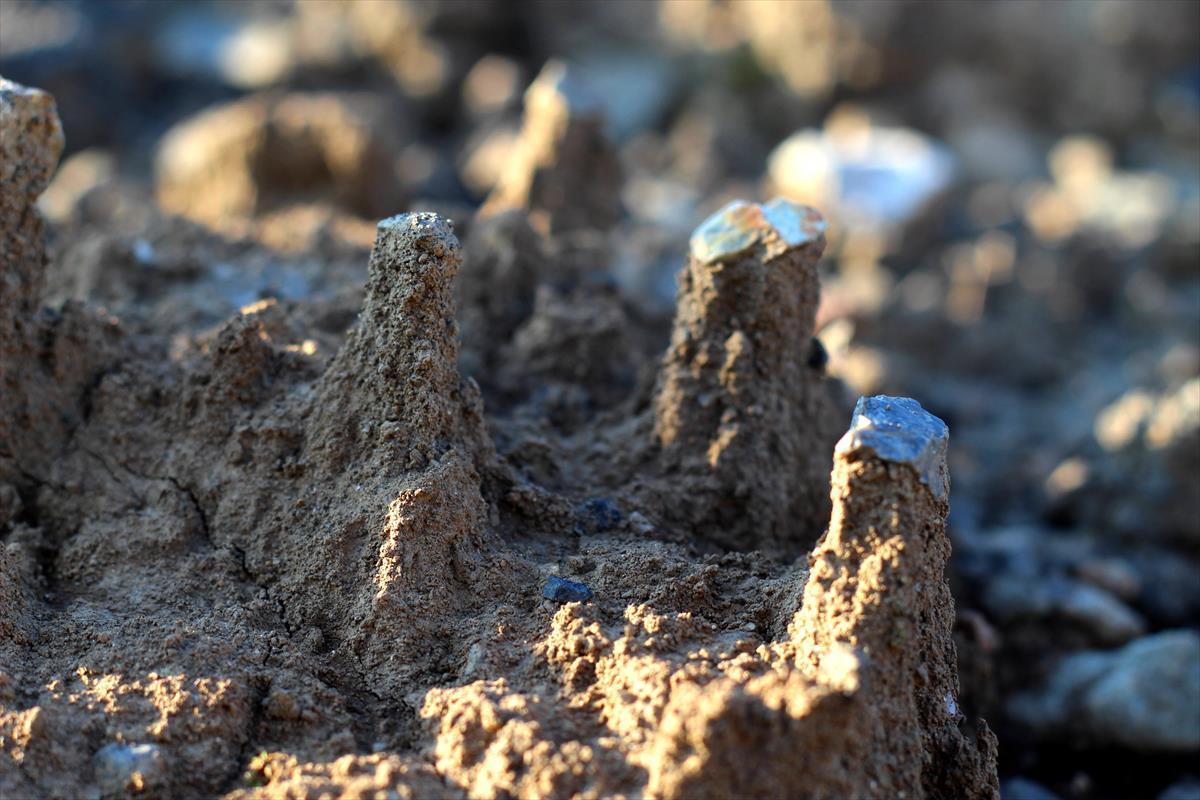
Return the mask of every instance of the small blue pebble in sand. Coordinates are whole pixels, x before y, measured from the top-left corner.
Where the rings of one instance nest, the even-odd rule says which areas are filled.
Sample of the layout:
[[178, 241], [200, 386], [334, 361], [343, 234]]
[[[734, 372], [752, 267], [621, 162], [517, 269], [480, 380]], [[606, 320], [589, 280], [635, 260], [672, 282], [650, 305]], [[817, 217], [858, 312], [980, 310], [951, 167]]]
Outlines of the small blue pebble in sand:
[[592, 591], [585, 584], [564, 579], [557, 576], [551, 576], [544, 587], [542, 593], [544, 598], [560, 603], [575, 602], [581, 602], [589, 600], [593, 597]]
[[587, 500], [579, 506], [578, 512], [583, 519], [582, 532], [597, 533], [609, 530], [619, 525], [622, 520], [622, 514], [616, 503], [607, 498], [600, 497]]

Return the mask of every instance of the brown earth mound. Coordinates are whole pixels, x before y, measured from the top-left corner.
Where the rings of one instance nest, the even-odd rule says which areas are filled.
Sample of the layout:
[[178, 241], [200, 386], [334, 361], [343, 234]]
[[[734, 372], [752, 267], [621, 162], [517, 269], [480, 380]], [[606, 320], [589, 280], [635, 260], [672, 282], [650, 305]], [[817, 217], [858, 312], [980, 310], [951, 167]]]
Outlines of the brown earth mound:
[[[645, 323], [603, 286], [554, 274], [555, 247], [522, 218], [530, 203], [475, 223], [464, 254], [450, 221], [433, 213], [402, 214], [379, 222], [355, 325], [356, 288], [312, 292], [302, 300], [246, 303], [213, 329], [190, 324], [221, 304], [211, 299], [283, 259], [225, 245], [179, 220], [153, 218], [149, 242], [123, 243], [153, 270], [171, 273], [169, 241], [189, 241], [189, 262], [237, 276], [224, 283], [189, 277], [184, 289], [41, 310], [44, 271], [93, 269], [112, 247], [71, 252], [71, 262], [47, 267], [35, 201], [56, 165], [63, 136], [47, 94], [0, 82], [0, 235], [3, 246], [0, 330], [0, 797], [601, 797], [997, 797], [995, 737], [960, 711], [948, 585], [946, 426], [910, 399], [864, 398], [835, 448], [845, 418], [812, 343], [824, 225], [815, 211], [783, 201], [729, 205], [695, 233], [667, 354], [654, 356]], [[576, 223], [554, 206], [548, 232]], [[541, 172], [559, 155], [530, 158]], [[468, 324], [461, 353], [457, 317]]]

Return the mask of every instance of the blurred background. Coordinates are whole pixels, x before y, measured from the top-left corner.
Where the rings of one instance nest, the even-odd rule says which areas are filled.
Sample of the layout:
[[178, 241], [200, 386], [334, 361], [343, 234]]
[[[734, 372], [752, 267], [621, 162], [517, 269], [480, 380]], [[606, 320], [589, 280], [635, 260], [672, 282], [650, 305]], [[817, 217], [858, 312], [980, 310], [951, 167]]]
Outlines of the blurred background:
[[[197, 3], [3, 0], [0, 4], [0, 74], [55, 94], [68, 141], [62, 165], [41, 206], [52, 225], [51, 299], [110, 303], [133, 321], [149, 313], [186, 331], [211, 326], [248, 301], [359, 291], [376, 218], [426, 208], [452, 216], [464, 232], [515, 156], [526, 89], [550, 61], [566, 65], [589, 109], [597, 108], [620, 168], [619, 213], [558, 253], [599, 252], [616, 291], [648, 319], [669, 320], [688, 237], [699, 222], [730, 199], [782, 195], [818, 206], [830, 223], [819, 324], [831, 371], [855, 394], [914, 396], [952, 426], [954, 575], [964, 703], [987, 718], [1001, 738], [1001, 776], [1007, 798], [1200, 798], [1200, 255], [1200, 4], [1191, 0], [1020, 0], [976, 3], [855, 0], [476, 2], [246, 0]], [[250, 266], [238, 260], [251, 246], [275, 254]]]

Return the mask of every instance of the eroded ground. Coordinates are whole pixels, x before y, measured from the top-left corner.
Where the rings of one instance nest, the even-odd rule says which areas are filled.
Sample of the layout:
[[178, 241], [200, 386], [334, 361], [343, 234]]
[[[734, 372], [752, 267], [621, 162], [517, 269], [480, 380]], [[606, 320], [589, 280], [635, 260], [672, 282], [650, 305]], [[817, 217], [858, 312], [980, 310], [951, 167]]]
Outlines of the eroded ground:
[[[49, 274], [87, 276], [125, 253], [164, 281], [149, 296], [109, 283], [110, 302], [37, 310], [44, 281], [40, 223], [32, 208], [62, 145], [49, 96], [5, 83], [5, 146], [22, 159], [5, 192], [9, 280], [6, 327], [4, 638], [5, 795], [282, 796], [389, 789], [406, 796], [471, 796], [994, 795], [995, 738], [960, 712], [947, 583], [945, 426], [912, 402], [883, 398], [838, 446], [831, 528], [810, 559], [804, 555], [826, 528], [839, 390], [811, 355], [824, 224], [815, 211], [786, 202], [732, 205], [697, 230], [666, 355], [654, 356], [655, 331], [594, 279], [603, 263], [558, 275], [535, 250], [547, 246], [517, 210], [477, 219], [468, 272], [452, 222], [433, 213], [402, 214], [379, 222], [362, 290], [353, 246], [318, 277], [331, 287], [298, 301], [267, 299], [236, 307], [239, 282], [304, 280], [305, 262], [256, 247], [237, 248], [154, 212], [136, 239], [84, 226]], [[557, 173], [579, 122], [561, 76], [548, 76], [563, 124], [534, 172]], [[519, 279], [513, 305], [478, 303], [460, 360], [459, 298], [485, 297], [499, 264]], [[459, 372], [459, 363], [501, 363], [488, 387], [500, 414], [490, 414], [478, 383]], [[563, 597], [541, 591], [555, 577], [577, 580]], [[507, 342], [489, 328], [494, 317], [516, 321]], [[187, 325], [213, 311], [225, 319], [210, 329]], [[644, 346], [606, 352], [613, 334]]]

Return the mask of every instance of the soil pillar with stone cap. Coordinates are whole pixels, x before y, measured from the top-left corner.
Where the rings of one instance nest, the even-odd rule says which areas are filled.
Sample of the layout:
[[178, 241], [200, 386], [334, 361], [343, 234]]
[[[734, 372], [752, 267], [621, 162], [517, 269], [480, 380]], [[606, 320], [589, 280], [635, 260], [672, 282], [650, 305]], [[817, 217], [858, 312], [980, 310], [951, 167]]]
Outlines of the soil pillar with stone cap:
[[0, 349], [0, 359], [6, 355], [20, 326], [28, 323], [36, 310], [45, 262], [42, 219], [35, 207], [36, 201], [49, 182], [64, 146], [64, 138], [53, 97], [43, 91], [22, 86], [0, 77]]
[[528, 210], [531, 220], [545, 235], [580, 230], [607, 230], [622, 217], [619, 160], [604, 130], [605, 120], [601, 102], [574, 68], [560, 61], [549, 61], [526, 92], [523, 128], [514, 156], [479, 213], [483, 218], [511, 208]]
[[697, 536], [727, 547], [791, 551], [810, 544], [820, 534], [829, 513], [825, 498], [832, 440], [821, 432], [829, 409], [821, 371], [809, 365], [819, 293], [817, 263], [823, 251], [825, 223], [816, 210], [779, 198], [762, 205], [735, 200], [704, 222], [690, 238], [690, 258], [681, 276], [671, 342], [660, 369], [653, 407], [655, 440], [663, 473], [685, 481], [688, 497], [664, 511], [673, 522], [688, 525]]
[[[29, 408], [29, 395], [36, 390], [47, 391], [50, 377], [35, 370], [36, 313], [38, 309], [46, 259], [43, 238], [43, 221], [34, 204], [51, 179], [65, 142], [52, 95], [0, 78], [0, 532], [8, 528], [22, 512], [18, 485], [27, 480], [27, 472], [19, 464], [21, 456], [52, 451], [56, 443], [33, 424], [37, 417]], [[0, 664], [13, 658], [4, 648], [11, 641], [25, 639], [28, 583], [22, 574], [29, 565], [19, 551], [0, 542]]]
[[363, 669], [374, 675], [382, 694], [403, 686], [406, 674], [420, 671], [452, 644], [439, 627], [475, 598], [474, 586], [497, 586], [497, 578], [483, 579], [492, 547], [486, 542], [488, 515], [480, 486], [480, 466], [493, 454], [484, 429], [478, 389], [457, 372], [458, 349], [453, 284], [460, 262], [460, 246], [449, 221], [430, 213], [402, 214], [380, 222], [370, 260], [365, 299], [358, 323], [316, 387], [308, 415], [306, 458], [312, 469], [302, 505], [289, 506], [278, 537], [253, 563], [287, 552], [288, 574], [280, 581], [293, 594], [286, 607], [295, 624], [315, 624], [332, 640], [350, 643]]
[[464, 438], [463, 416], [477, 416], [477, 396], [472, 386], [461, 380], [457, 369], [458, 333], [453, 284], [461, 264], [461, 247], [450, 222], [432, 213], [401, 214], [380, 222], [370, 259], [365, 301], [356, 327], [327, 370], [320, 387], [316, 413], [311, 428], [315, 448], [332, 467], [363, 459], [369, 451], [385, 451], [392, 471], [420, 469], [451, 447], [452, 440]]
[[22, 386], [26, 351], [31, 345], [35, 315], [38, 309], [46, 259], [43, 238], [43, 221], [35, 206], [37, 199], [49, 183], [64, 145], [64, 137], [53, 97], [45, 92], [17, 84], [0, 77], [0, 479], [3, 479], [4, 459], [13, 456], [15, 430], [9, 427], [18, 425], [26, 389]]
[[829, 531], [812, 553], [803, 604], [791, 628], [799, 639], [801, 667], [816, 676], [828, 657], [843, 658], [847, 646], [860, 658], [861, 703], [857, 705], [861, 735], [849, 738], [866, 796], [893, 797], [908, 787], [921, 786], [930, 797], [971, 797], [970, 787], [987, 787], [995, 793], [995, 739], [981, 721], [973, 732], [959, 707], [956, 656], [952, 639], [954, 605], [944, 573], [951, 547], [945, 530], [949, 484], [946, 457], [949, 435], [947, 425], [909, 398], [880, 396], [859, 399], [850, 428], [836, 446], [831, 492], [833, 507]]

